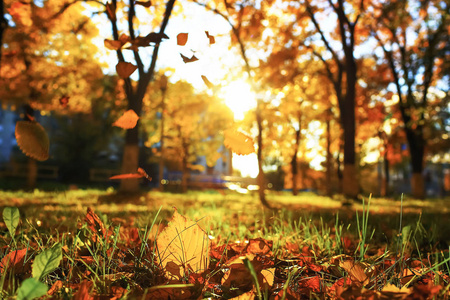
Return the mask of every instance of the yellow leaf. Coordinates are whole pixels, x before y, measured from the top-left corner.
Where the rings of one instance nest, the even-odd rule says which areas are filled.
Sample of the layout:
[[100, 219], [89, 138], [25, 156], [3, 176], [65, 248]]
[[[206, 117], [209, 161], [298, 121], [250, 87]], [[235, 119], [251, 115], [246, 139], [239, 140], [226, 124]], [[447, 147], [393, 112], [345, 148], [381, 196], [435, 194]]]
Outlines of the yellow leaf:
[[267, 285], [270, 289], [273, 285], [274, 281], [275, 268], [268, 268], [270, 269], [265, 269], [261, 270], [261, 274], [263, 278], [263, 285]]
[[34, 23], [33, 22], [31, 18], [31, 13], [30, 4], [24, 4], [20, 2], [14, 2], [8, 10], [8, 12], [13, 18], [13, 19], [17, 20], [25, 26], [30, 26]]
[[39, 123], [30, 121], [19, 121], [16, 123], [15, 132], [16, 139], [19, 147], [25, 155], [40, 161], [44, 161], [48, 159], [49, 155], [49, 139], [47, 134], [45, 130]]
[[137, 68], [137, 66], [127, 62], [119, 62], [116, 66], [116, 70], [119, 77], [124, 78], [128, 78]]
[[201, 76], [201, 77], [204, 82], [206, 86], [207, 84], [207, 87], [212, 89], [213, 87], [214, 89], [214, 85], [210, 82], [206, 76], [202, 75]]
[[139, 118], [139, 116], [134, 112], [136, 111], [129, 109], [131, 110], [126, 111], [119, 119], [115, 121], [112, 125], [115, 126], [125, 129], [131, 129], [135, 127]]
[[187, 43], [188, 37], [188, 33], [179, 33], [177, 36], [177, 45], [182, 46], [183, 46]]
[[237, 130], [233, 129], [228, 129], [224, 131], [224, 145], [233, 152], [239, 155], [247, 155], [255, 152], [254, 143], [252, 138], [245, 134]]
[[210, 243], [207, 235], [196, 222], [190, 220], [179, 214], [176, 208], [174, 214], [169, 224], [157, 237], [157, 253], [159, 262], [163, 269], [167, 278], [180, 280], [186, 275], [193, 272], [200, 273], [208, 269], [209, 261]]

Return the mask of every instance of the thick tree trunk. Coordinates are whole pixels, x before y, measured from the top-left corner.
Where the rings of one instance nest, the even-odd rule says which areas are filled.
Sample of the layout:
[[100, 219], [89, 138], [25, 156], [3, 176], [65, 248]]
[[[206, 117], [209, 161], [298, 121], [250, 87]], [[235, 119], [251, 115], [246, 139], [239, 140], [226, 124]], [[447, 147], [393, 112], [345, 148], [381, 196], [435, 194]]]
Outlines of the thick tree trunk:
[[[126, 141], [123, 154], [121, 173], [123, 174], [132, 173], [136, 173], [139, 166], [139, 156], [138, 133], [138, 124], [132, 129], [127, 130], [126, 135]], [[135, 193], [139, 191], [139, 179], [126, 179], [121, 180], [120, 189], [119, 187], [120, 192]]]
[[298, 177], [298, 166], [297, 157], [297, 153], [295, 153], [292, 158], [291, 162], [292, 178], [292, 194], [295, 196], [299, 195], [298, 194], [298, 189], [297, 185]]
[[27, 189], [31, 190], [35, 188], [36, 187], [37, 173], [37, 163], [35, 159], [29, 158], [28, 157], [27, 166], [28, 171], [27, 176]]

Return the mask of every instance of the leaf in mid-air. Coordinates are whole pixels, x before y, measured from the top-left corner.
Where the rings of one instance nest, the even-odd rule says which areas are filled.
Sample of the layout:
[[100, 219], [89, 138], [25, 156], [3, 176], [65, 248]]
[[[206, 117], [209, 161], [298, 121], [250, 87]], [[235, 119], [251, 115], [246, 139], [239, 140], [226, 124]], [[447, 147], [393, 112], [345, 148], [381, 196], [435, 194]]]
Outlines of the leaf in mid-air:
[[194, 55], [190, 58], [187, 57], [182, 54], [180, 54], [182, 58], [184, 63], [188, 63], [197, 61], [199, 59], [194, 56], [196, 55]]
[[200, 273], [208, 269], [209, 261], [210, 243], [207, 235], [196, 222], [192, 221], [181, 215], [175, 210], [174, 214], [169, 224], [157, 237], [157, 253], [159, 262], [165, 272], [167, 278], [180, 280], [190, 273]]
[[16, 207], [5, 207], [3, 210], [3, 219], [9, 231], [11, 236], [14, 237], [15, 233], [16, 233], [16, 229], [18, 225], [20, 220], [20, 216], [19, 209]]
[[104, 41], [104, 45], [107, 49], [112, 50], [119, 50], [123, 45], [123, 43], [121, 41], [117, 40], [113, 40], [105, 39]]
[[182, 46], [183, 46], [187, 43], [188, 37], [188, 33], [179, 33], [177, 36], [177, 45]]
[[131, 129], [135, 127], [139, 118], [139, 116], [134, 112], [135, 111], [131, 109], [127, 111], [111, 125], [116, 126], [125, 129]]
[[106, 5], [106, 12], [110, 20], [115, 21], [116, 21], [115, 5], [113, 3], [107, 2]]
[[109, 178], [110, 180], [121, 179], [129, 179], [142, 178], [144, 177], [148, 179], [149, 180], [151, 180], [151, 178], [142, 168], [138, 168], [137, 173], [133, 173], [121, 174], [113, 176]]
[[119, 77], [124, 78], [128, 78], [137, 68], [137, 66], [127, 62], [119, 62], [116, 66], [116, 70]]
[[209, 43], [210, 45], [215, 43], [215, 37], [211, 35], [210, 35], [208, 31], [205, 31], [205, 33], [208, 39], [209, 39]]
[[214, 89], [214, 85], [210, 82], [206, 76], [202, 75], [201, 76], [201, 77], [207, 87], [212, 89], [213, 87]]
[[228, 129], [224, 131], [224, 145], [233, 152], [239, 155], [247, 155], [255, 152], [254, 144], [253, 139], [249, 136], [235, 129]]
[[151, 1], [135, 1], [135, 2], [136, 5], [140, 5], [144, 7], [148, 8], [152, 5]]
[[44, 251], [38, 255], [36, 257], [33, 263], [32, 268], [32, 274], [33, 278], [40, 280], [47, 275], [55, 270], [59, 265], [62, 259], [62, 246], [58, 243], [51, 248]]
[[18, 121], [16, 124], [15, 133], [17, 144], [24, 154], [30, 157], [40, 161], [44, 161], [48, 159], [49, 155], [49, 139], [47, 134], [45, 130], [39, 123], [31, 121]]

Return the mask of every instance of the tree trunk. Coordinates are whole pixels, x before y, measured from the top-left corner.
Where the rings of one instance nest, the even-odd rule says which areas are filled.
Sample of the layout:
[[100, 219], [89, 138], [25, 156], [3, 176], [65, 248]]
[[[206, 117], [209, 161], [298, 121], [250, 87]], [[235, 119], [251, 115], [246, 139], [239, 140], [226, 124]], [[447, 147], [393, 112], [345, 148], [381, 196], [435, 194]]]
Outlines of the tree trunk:
[[260, 108], [261, 110], [261, 100], [259, 99], [257, 100], [256, 117], [257, 125], [258, 129], [257, 144], [258, 148], [257, 153], [258, 168], [259, 172], [257, 178], [259, 189], [259, 198], [262, 205], [268, 208], [272, 208], [267, 201], [265, 195], [265, 188], [266, 182], [264, 172], [262, 166], [263, 162], [262, 157], [262, 150], [263, 146], [262, 139], [262, 118]]
[[327, 196], [331, 196], [333, 191], [332, 184], [331, 176], [332, 176], [332, 164], [331, 143], [331, 109], [327, 109], [326, 122], [326, 194]]
[[35, 188], [36, 187], [37, 173], [37, 164], [36, 160], [32, 158], [28, 158], [27, 165], [27, 171], [28, 169], [27, 178], [27, 189], [31, 190]]
[[188, 152], [188, 146], [187, 144], [183, 142], [183, 146], [182, 163], [182, 172], [181, 189], [182, 193], [186, 193], [188, 189], [188, 178], [189, 174], [188, 169], [187, 163], [188, 164], [187, 160]]
[[165, 95], [166, 89], [163, 89], [162, 92], [161, 114], [161, 118], [160, 141], [160, 153], [159, 170], [159, 174], [158, 178], [159, 182], [159, 191], [163, 192], [164, 188], [163, 180], [164, 172], [164, 159], [165, 155], [164, 140], [165, 130], [164, 132], [165, 116]]
[[297, 179], [298, 181], [298, 168], [297, 155], [297, 151], [292, 157], [291, 163], [292, 179], [292, 194], [295, 196], [299, 195], [298, 194]]
[[[132, 129], [127, 130], [126, 135], [126, 141], [123, 154], [121, 173], [123, 174], [132, 173], [136, 173], [139, 166], [139, 156], [138, 133], [138, 124]], [[119, 192], [134, 193], [139, 192], [139, 179], [122, 179], [120, 185]]]

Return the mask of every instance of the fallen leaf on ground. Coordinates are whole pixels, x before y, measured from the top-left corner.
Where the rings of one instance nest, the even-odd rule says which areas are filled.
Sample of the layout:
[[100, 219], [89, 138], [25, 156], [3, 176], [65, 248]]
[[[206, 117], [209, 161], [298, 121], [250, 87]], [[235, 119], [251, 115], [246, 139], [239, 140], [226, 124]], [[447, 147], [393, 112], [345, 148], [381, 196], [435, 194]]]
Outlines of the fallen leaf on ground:
[[0, 273], [4, 273], [6, 271], [10, 270], [15, 274], [19, 274], [26, 273], [29, 269], [30, 271], [30, 265], [29, 263], [25, 263], [25, 258], [27, 254], [27, 248], [24, 249], [16, 250], [9, 253], [3, 257], [0, 263]]
[[191, 272], [200, 273], [208, 268], [209, 262], [210, 243], [207, 235], [196, 222], [192, 221], [181, 215], [180, 215], [176, 209], [169, 224], [157, 237], [157, 254], [159, 262], [164, 271], [167, 278], [180, 280]]

